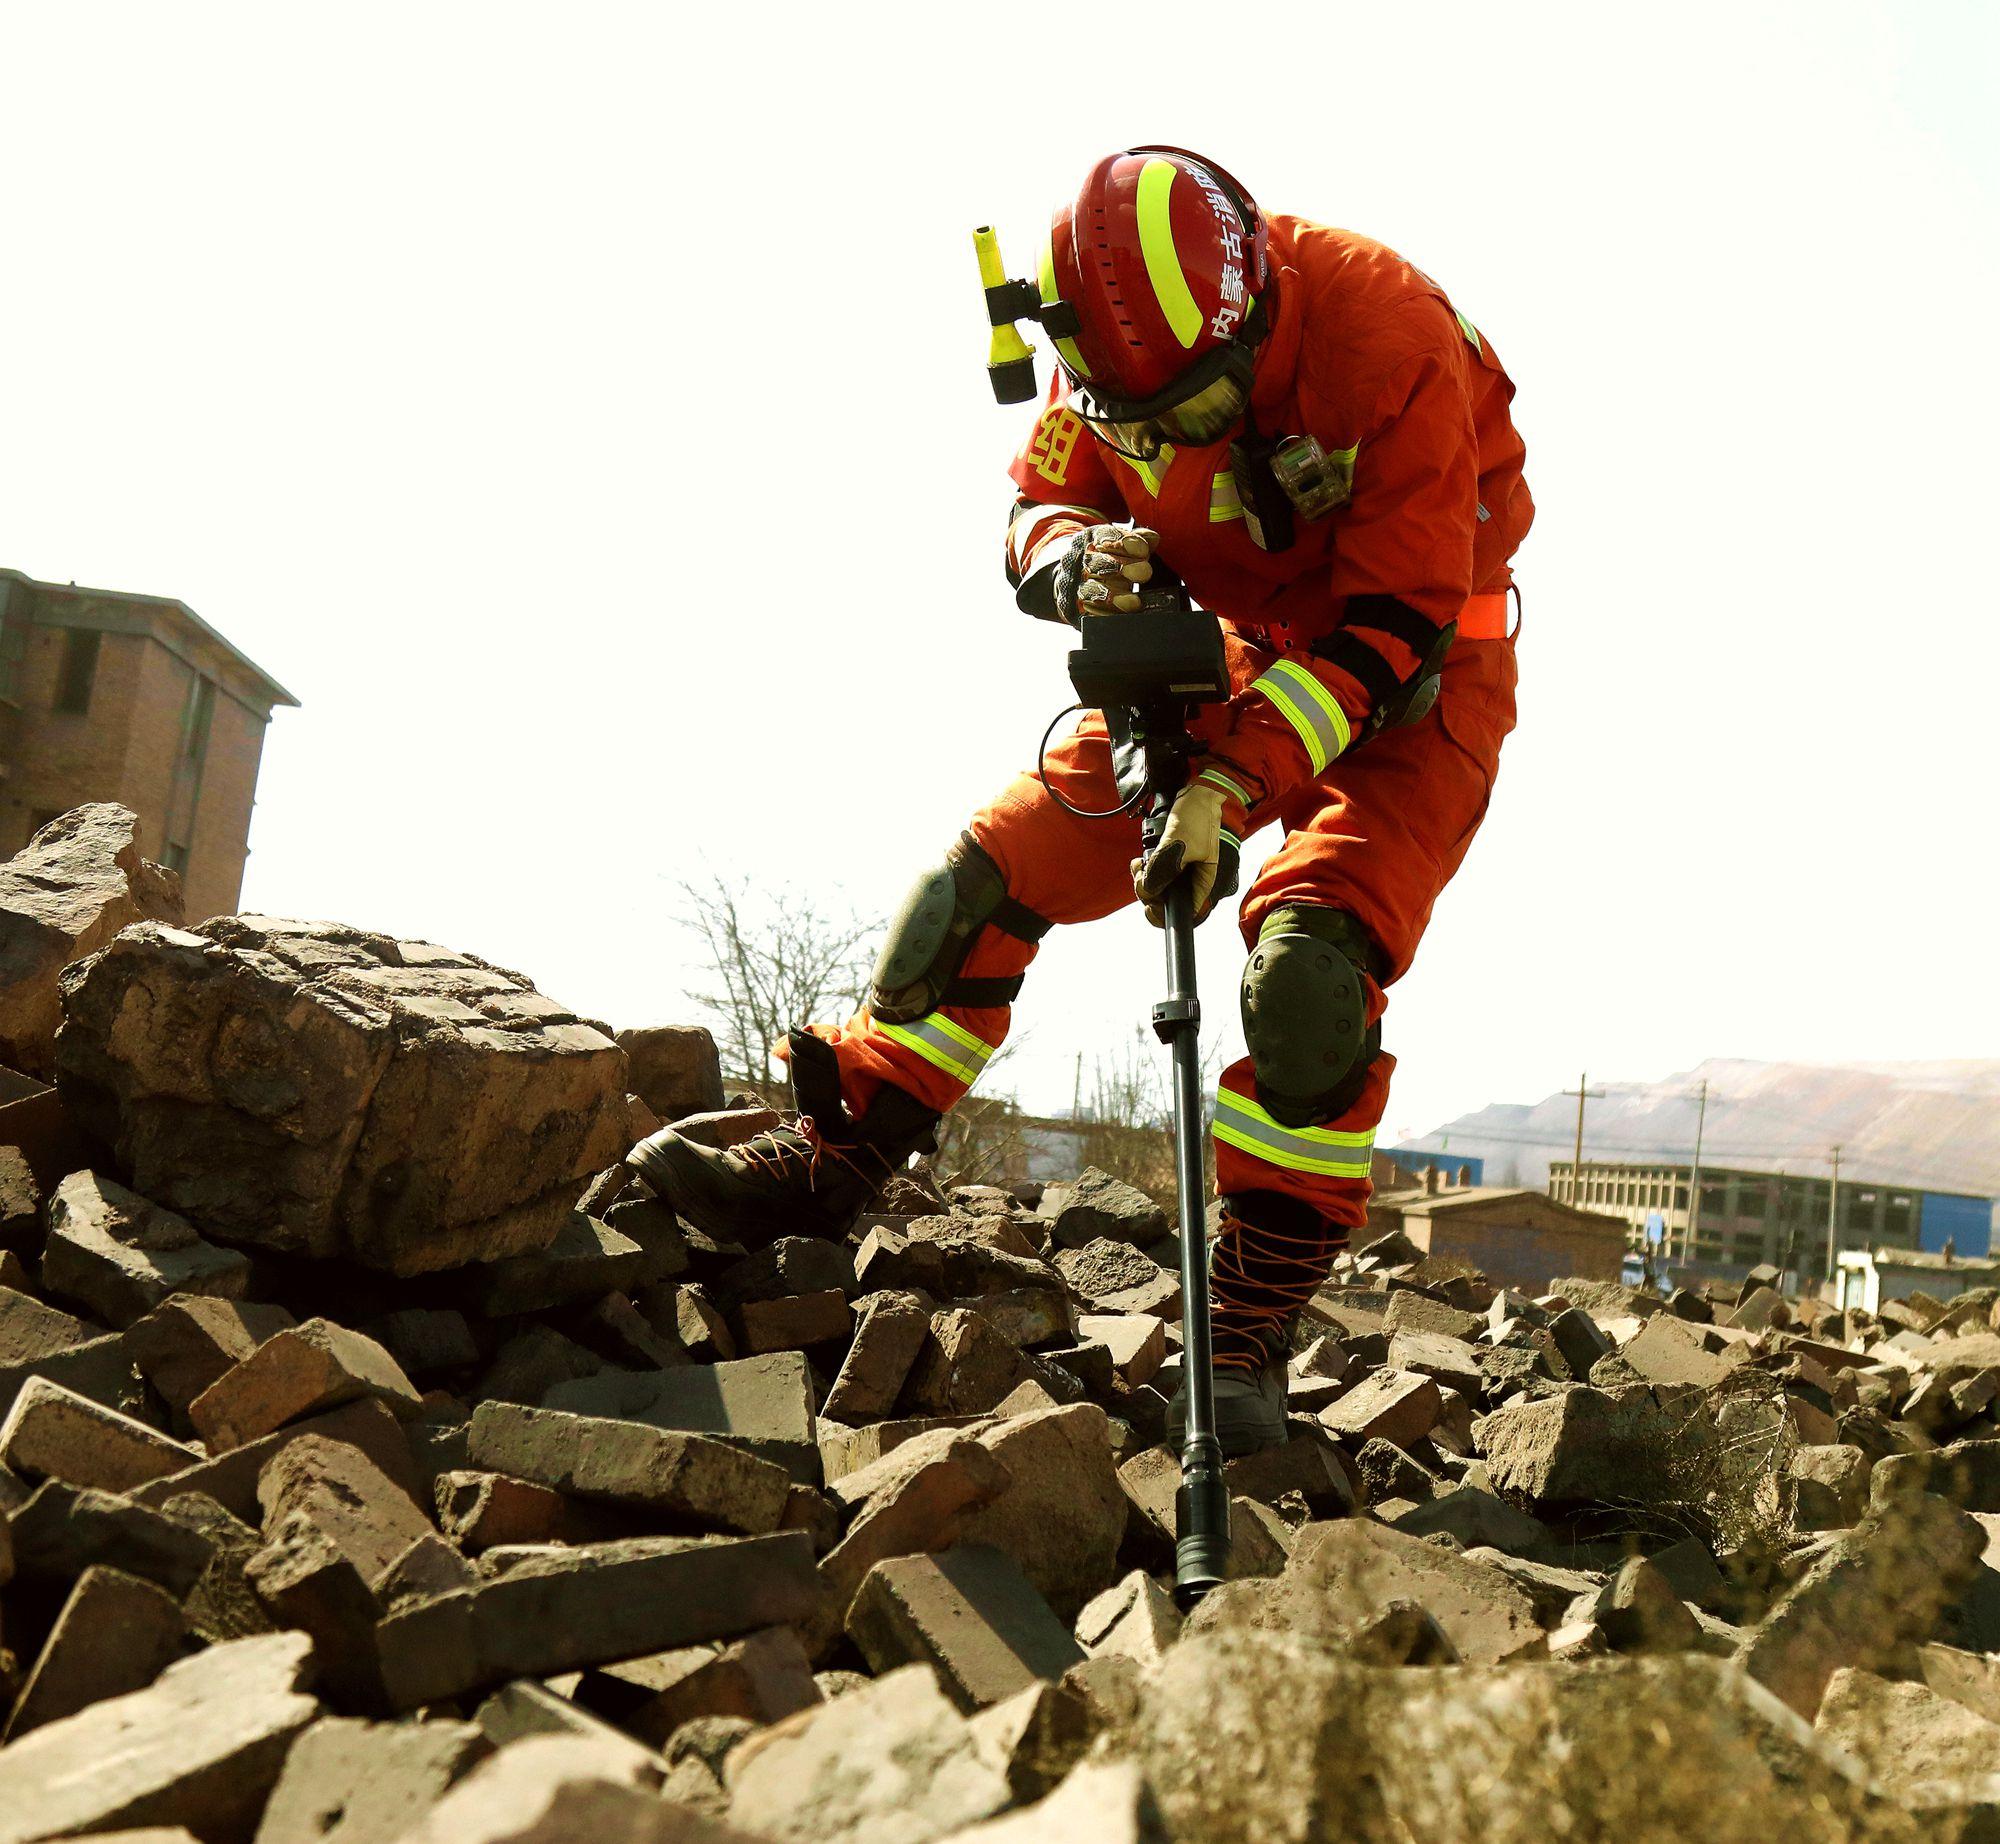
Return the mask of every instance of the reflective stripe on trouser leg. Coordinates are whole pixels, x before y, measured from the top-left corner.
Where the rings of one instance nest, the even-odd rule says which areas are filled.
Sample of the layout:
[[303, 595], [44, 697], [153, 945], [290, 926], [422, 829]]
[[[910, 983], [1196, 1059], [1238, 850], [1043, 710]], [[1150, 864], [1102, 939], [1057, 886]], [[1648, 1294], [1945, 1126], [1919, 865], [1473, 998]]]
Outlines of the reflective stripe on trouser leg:
[[998, 1046], [986, 1043], [940, 1009], [908, 1025], [878, 1023], [878, 1027], [890, 1040], [907, 1048], [969, 1089], [977, 1080]]
[[[1037, 774], [1023, 774], [973, 817], [969, 831], [1000, 868], [1009, 895], [1041, 917], [1060, 925], [1105, 916], [1133, 902], [1130, 861], [1139, 848], [1139, 820], [1089, 821], [1065, 813]], [[864, 1013], [843, 1027], [815, 1027], [816, 1034], [834, 1042], [841, 1069], [843, 1099], [850, 1112], [862, 1113], [883, 1084], [892, 1085], [943, 1112], [966, 1093], [966, 1082]], [[1093, 712], [1048, 748], [1044, 764], [1050, 783], [1074, 805], [1092, 810], [1118, 804], [1113, 765], [1101, 715]], [[960, 972], [965, 979], [1004, 979], [1026, 972], [1038, 947], [989, 924], [977, 934]], [[948, 1006], [940, 1014], [990, 1051], [1005, 1042], [1012, 1008]]]
[[1303, 1129], [1275, 1122], [1255, 1101], [1253, 1071], [1247, 1057], [1223, 1072], [1214, 1127], [1218, 1192], [1226, 1198], [1273, 1193], [1293, 1206], [1290, 1222], [1252, 1222], [1229, 1216], [1211, 1254], [1212, 1308], [1217, 1366], [1253, 1371], [1270, 1356], [1261, 1334], [1287, 1327], [1326, 1280], [1335, 1259], [1367, 1220], [1368, 1174], [1375, 1133], [1384, 1112], [1394, 1058], [1378, 1056], [1355, 1103], [1335, 1120]]

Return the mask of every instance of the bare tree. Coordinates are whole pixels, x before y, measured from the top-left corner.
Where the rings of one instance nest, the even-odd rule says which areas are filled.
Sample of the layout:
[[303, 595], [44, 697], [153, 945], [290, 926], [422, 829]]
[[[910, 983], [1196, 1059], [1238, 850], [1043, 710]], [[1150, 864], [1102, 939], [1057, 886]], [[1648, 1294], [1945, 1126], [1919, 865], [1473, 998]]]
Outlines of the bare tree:
[[[938, 1146], [928, 1163], [942, 1185], [975, 1184], [1011, 1185], [1026, 1179], [1029, 1153], [1024, 1115], [1014, 1094], [986, 1093], [971, 1093], [944, 1116], [938, 1127]], [[1002, 1045], [986, 1066], [986, 1079], [1012, 1054], [1014, 1043]]]
[[[1098, 1167], [1148, 1193], [1168, 1208], [1174, 1204], [1176, 1185], [1172, 1124], [1171, 1064], [1150, 1031], [1137, 1025], [1115, 1053], [1093, 1060], [1091, 1094], [1082, 1114], [1078, 1139], [1078, 1164]], [[1221, 1062], [1221, 1044], [1211, 1041], [1203, 1055], [1204, 1086], [1211, 1088]], [[1205, 1168], [1213, 1179], [1213, 1148], [1207, 1136], [1211, 1103], [1205, 1102], [1202, 1123]]]
[[860, 1007], [871, 963], [863, 945], [881, 924], [860, 919], [851, 909], [829, 910], [822, 900], [786, 886], [763, 887], [717, 874], [706, 884], [680, 882], [681, 921], [701, 942], [713, 987], [690, 995], [712, 1017], [725, 1077], [753, 1085], [768, 1084], [781, 1076], [774, 1054], [788, 1031], [807, 1022], [847, 1017]]

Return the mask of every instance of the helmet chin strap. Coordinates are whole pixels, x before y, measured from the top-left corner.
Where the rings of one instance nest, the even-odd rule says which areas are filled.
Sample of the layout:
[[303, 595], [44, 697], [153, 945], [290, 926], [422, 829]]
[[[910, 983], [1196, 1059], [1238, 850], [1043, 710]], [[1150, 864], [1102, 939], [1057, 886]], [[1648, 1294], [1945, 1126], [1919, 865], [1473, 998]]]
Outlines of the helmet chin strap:
[[1267, 553], [1287, 551], [1297, 540], [1293, 505], [1277, 479], [1270, 461], [1278, 443], [1258, 430], [1254, 407], [1255, 376], [1261, 348], [1274, 320], [1277, 300], [1277, 278], [1273, 271], [1245, 326], [1245, 341], [1253, 350], [1251, 378], [1245, 401], [1242, 435], [1232, 447], [1239, 494], [1247, 492]]
[[1246, 399], [1242, 435], [1233, 447], [1239, 493], [1247, 489], [1267, 553], [1287, 550], [1297, 541], [1293, 506], [1276, 476], [1270, 461], [1278, 443], [1258, 431], [1253, 402]]

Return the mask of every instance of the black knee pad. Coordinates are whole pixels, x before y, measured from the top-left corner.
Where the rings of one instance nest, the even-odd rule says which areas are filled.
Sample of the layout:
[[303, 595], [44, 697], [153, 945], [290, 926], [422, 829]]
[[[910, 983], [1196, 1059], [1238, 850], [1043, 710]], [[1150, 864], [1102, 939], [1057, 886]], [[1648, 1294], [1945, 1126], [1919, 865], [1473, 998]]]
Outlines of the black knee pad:
[[1356, 919], [1336, 909], [1287, 905], [1267, 917], [1243, 974], [1241, 993], [1242, 1020], [1260, 1104], [1280, 1123], [1297, 1128], [1321, 1123], [1345, 1111], [1358, 1096], [1380, 1047], [1379, 1026], [1368, 1025], [1366, 975], [1377, 973], [1384, 959]]
[[874, 1017], [886, 1023], [909, 1024], [946, 1004], [974, 1007], [1009, 1005], [1022, 985], [1021, 977], [963, 980], [958, 973], [981, 930], [990, 924], [1023, 940], [1038, 941], [1051, 924], [1009, 896], [997, 864], [967, 833], [951, 846], [943, 865], [920, 876], [894, 917], [871, 977], [869, 1008]]

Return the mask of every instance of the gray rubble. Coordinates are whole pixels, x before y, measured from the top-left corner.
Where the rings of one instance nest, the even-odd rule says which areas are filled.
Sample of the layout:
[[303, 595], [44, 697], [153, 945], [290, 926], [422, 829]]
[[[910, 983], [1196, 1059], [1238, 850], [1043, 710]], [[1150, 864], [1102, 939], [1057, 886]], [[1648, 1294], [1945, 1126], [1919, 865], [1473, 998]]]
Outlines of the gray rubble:
[[0, 1148], [0, 1842], [110, 1834], [202, 1844], [512, 1844], [577, 1839], [856, 1844], [1358, 1840], [1360, 1844], [1970, 1843], [2000, 1835], [2000, 1298], [1971, 1292], [1840, 1313], [1767, 1275], [1672, 1297], [1556, 1276], [1532, 1299], [1385, 1236], [1344, 1257], [1298, 1328], [1284, 1447], [1231, 1464], [1232, 1578], [1186, 1619], [1170, 1597], [1178, 1461], [1161, 1436], [1179, 1357], [1176, 1274], [1161, 1204], [1104, 1173], [1018, 1191], [900, 1175], [845, 1241], [734, 1242], [684, 1227], [617, 1163], [633, 1121], [701, 1114], [701, 1134], [739, 1136], [758, 1111], [727, 1107], [697, 1027], [602, 1031], [476, 957], [330, 925], [223, 917], [194, 931], [145, 920], [40, 975], [68, 1012], [56, 1049], [62, 1104], [95, 1144], [59, 1172]]

